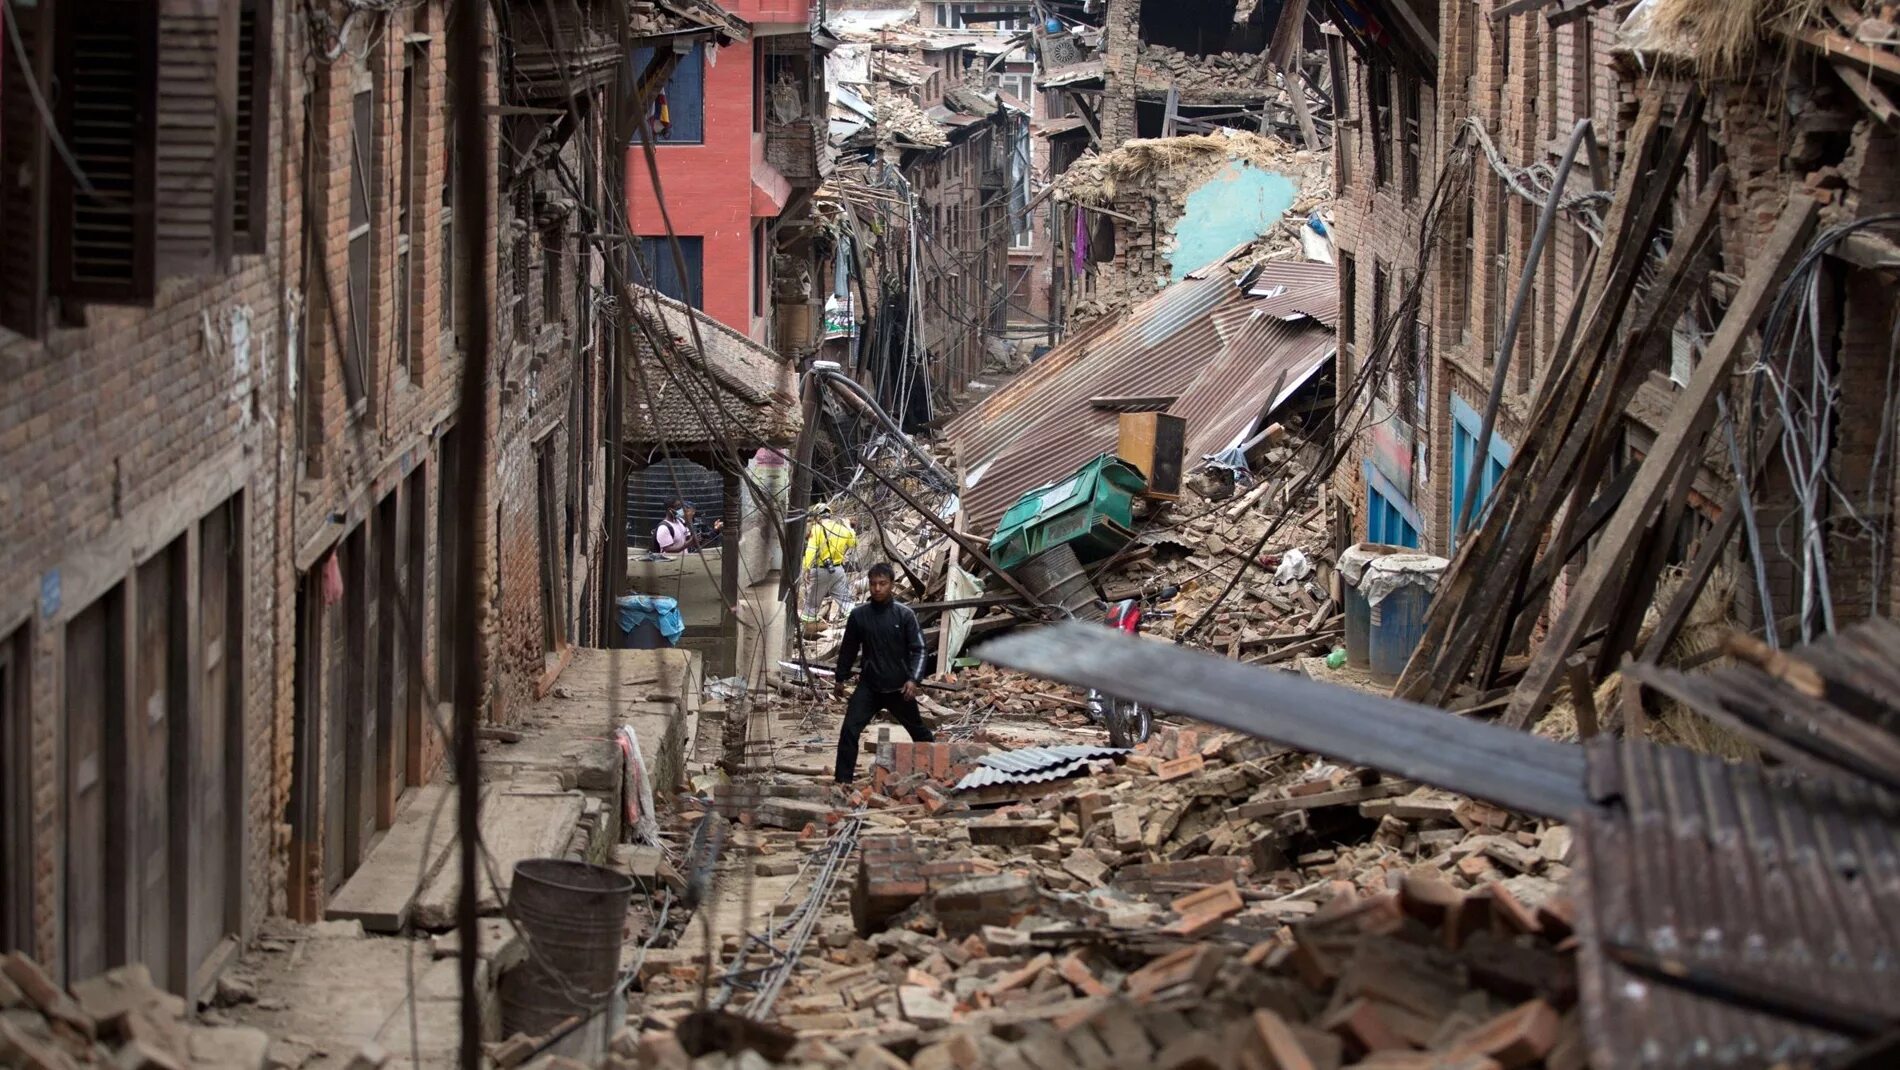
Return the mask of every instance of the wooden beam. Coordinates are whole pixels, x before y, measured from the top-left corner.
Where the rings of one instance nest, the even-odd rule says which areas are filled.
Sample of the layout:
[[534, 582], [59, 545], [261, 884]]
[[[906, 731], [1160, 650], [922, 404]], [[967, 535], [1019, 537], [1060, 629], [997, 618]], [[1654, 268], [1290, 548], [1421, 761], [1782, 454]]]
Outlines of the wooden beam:
[[1876, 120], [1883, 125], [1893, 127], [1900, 123], [1900, 110], [1880, 87], [1876, 85], [1863, 68], [1855, 63], [1842, 59], [1834, 59], [1831, 64], [1836, 74]]
[[1675, 482], [1680, 465], [1697, 463], [1700, 445], [1713, 420], [1715, 395], [1725, 388], [1746, 343], [1805, 249], [1818, 221], [1819, 204], [1797, 186], [1790, 190], [1788, 205], [1763, 251], [1753, 260], [1741, 288], [1636, 477], [1636, 481], [1608, 525], [1543, 644], [1534, 653], [1503, 720], [1517, 729], [1528, 726], [1546, 707], [1563, 665], [1613, 593], [1648, 522], [1668, 504], [1662, 498]]
[[[1636, 658], [1640, 661], [1657, 665], [1686, 622], [1698, 597], [1722, 558], [1723, 549], [1740, 526], [1744, 503], [1742, 497], [1743, 482], [1738, 480], [1724, 504], [1720, 515], [1704, 535], [1682, 583], [1678, 587], [1670, 603], [1661, 613], [1657, 626]], [[1779, 443], [1782, 425], [1777, 422], [1768, 425], [1761, 446], [1754, 455], [1759, 459], [1754, 476], [1759, 477], [1763, 461], [1774, 453]]]
[[1315, 123], [1303, 88], [1298, 81], [1282, 72], [1279, 78], [1294, 113], [1305, 145], [1310, 149], [1317, 149], [1321, 147]]
[[1786, 37], [1829, 59], [1842, 59], [1886, 79], [1900, 83], [1900, 56], [1862, 44], [1839, 34], [1818, 29], [1782, 30]]

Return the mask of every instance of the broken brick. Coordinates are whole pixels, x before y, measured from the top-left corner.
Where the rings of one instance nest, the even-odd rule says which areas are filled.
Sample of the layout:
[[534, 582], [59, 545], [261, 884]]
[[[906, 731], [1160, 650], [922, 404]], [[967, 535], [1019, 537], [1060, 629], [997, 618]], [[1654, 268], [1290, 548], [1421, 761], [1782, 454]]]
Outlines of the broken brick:
[[1486, 1022], [1460, 1037], [1453, 1045], [1453, 1051], [1481, 1054], [1492, 1058], [1505, 1070], [1515, 1070], [1541, 1061], [1556, 1044], [1560, 1019], [1553, 1007], [1541, 999], [1527, 1002]]

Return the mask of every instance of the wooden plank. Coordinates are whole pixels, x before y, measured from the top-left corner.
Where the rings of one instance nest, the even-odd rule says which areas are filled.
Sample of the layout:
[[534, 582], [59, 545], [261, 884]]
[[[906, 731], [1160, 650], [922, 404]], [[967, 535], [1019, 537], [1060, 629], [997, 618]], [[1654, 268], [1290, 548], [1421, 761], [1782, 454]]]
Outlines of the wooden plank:
[[[1315, 123], [1303, 88], [1297, 79], [1283, 72], [1280, 76], [1280, 82], [1287, 96], [1300, 130], [1303, 142], [1307, 148], [1316, 149], [1321, 147]], [[1268, 396], [1277, 396], [1277, 390]]]
[[1242, 819], [1251, 820], [1293, 811], [1320, 809], [1338, 806], [1356, 805], [1373, 800], [1408, 794], [1420, 786], [1411, 780], [1399, 779], [1305, 795], [1257, 800], [1241, 804], [1233, 809]]
[[[1697, 127], [1701, 99], [1693, 95], [1684, 105], [1675, 129], [1661, 150], [1642, 202], [1624, 221], [1626, 241], [1612, 264], [1608, 296], [1621, 298], [1599, 303], [1563, 383], [1569, 399], [1550, 425], [1564, 429], [1557, 450], [1541, 455], [1549, 464], [1527, 481], [1532, 502], [1504, 529], [1540, 531], [1554, 524], [1553, 545], [1570, 546], [1569, 528], [1585, 510], [1586, 495], [1601, 481], [1633, 383], [1632, 371], [1641, 367], [1648, 349], [1666, 336], [1688, 298], [1703, 280], [1707, 266], [1699, 252], [1714, 230], [1720, 193], [1726, 182], [1726, 168], [1716, 169], [1664, 264], [1658, 280], [1620, 346], [1616, 345], [1620, 320], [1646, 259], [1647, 236], [1663, 223], [1661, 211], [1685, 164]], [[1523, 607], [1515, 621], [1490, 614], [1489, 632], [1477, 631], [1477, 649], [1488, 654], [1478, 678], [1482, 685], [1494, 681], [1505, 652], [1526, 639], [1542, 605], [1516, 562], [1500, 567], [1499, 587], [1519, 576], [1509, 604]], [[1535, 552], [1533, 547], [1516, 547], [1517, 556]]]
[[1804, 28], [1795, 30], [1782, 30], [1783, 35], [1825, 57], [1844, 60], [1890, 80], [1900, 82], [1900, 56], [1868, 46], [1836, 33], [1814, 28]]
[[408, 795], [394, 822], [363, 863], [326, 905], [326, 920], [357, 920], [369, 932], [398, 933], [407, 926], [411, 907], [422, 887], [436, 875], [449, 855], [457, 831], [456, 808], [452, 805], [454, 784], [434, 783], [419, 787]]
[[1835, 59], [1831, 62], [1835, 73], [1878, 122], [1889, 127], [1900, 125], [1900, 111], [1882, 89], [1876, 85], [1863, 68], [1855, 63], [1842, 59]]
[[1562, 667], [1615, 589], [1638, 537], [1664, 502], [1661, 497], [1674, 482], [1678, 465], [1697, 463], [1697, 448], [1713, 420], [1715, 393], [1726, 388], [1730, 373], [1771, 301], [1803, 252], [1818, 220], [1819, 205], [1798, 187], [1790, 191], [1789, 205], [1763, 251], [1753, 260], [1740, 289], [1639, 472], [1635, 482], [1602, 536], [1545, 640], [1533, 657], [1505, 715], [1506, 724], [1521, 728], [1531, 723], [1547, 704]]
[[1094, 687], [1259, 738], [1544, 816], [1569, 817], [1586, 805], [1581, 748], [1451, 714], [1439, 709], [1306, 679], [1299, 674], [1252, 667], [1180, 646], [1125, 637], [1098, 625], [1071, 623], [1020, 631], [982, 646], [978, 652], [987, 661], [1082, 687]]
[[[1743, 506], [1741, 485], [1737, 484], [1730, 492], [1719, 516], [1704, 535], [1690, 566], [1669, 605], [1662, 611], [1655, 629], [1637, 657], [1639, 661], [1657, 664], [1679, 633], [1704, 588], [1722, 559], [1724, 548], [1740, 525]], [[1768, 425], [1760, 448], [1755, 453], [1758, 463], [1749, 483], [1753, 484], [1768, 456], [1774, 455], [1781, 433], [1779, 422]]]
[[[1660, 164], [1652, 170], [1632, 164], [1621, 173], [1589, 291], [1597, 296], [1581, 341], [1553, 365], [1529, 425], [1535, 430], [1519, 447], [1496, 492], [1497, 500], [1485, 522], [1465, 538], [1427, 618], [1426, 633], [1394, 692], [1398, 696], [1440, 705], [1484, 648], [1492, 649], [1495, 664], [1511, 621], [1501, 619], [1495, 607], [1508, 598], [1515, 605], [1525, 585], [1522, 572], [1550, 519], [1586, 444], [1575, 433], [1579, 427], [1595, 427], [1596, 406], [1609, 402], [1593, 391], [1602, 356], [1631, 297], [1645, 253], [1645, 237], [1654, 229], [1662, 201], [1679, 173], [1694, 122], [1681, 122], [1665, 144], [1660, 98], [1647, 98], [1627, 144], [1631, 161], [1648, 160], [1664, 145]], [[1700, 108], [1695, 95], [1683, 105], [1687, 120]]]

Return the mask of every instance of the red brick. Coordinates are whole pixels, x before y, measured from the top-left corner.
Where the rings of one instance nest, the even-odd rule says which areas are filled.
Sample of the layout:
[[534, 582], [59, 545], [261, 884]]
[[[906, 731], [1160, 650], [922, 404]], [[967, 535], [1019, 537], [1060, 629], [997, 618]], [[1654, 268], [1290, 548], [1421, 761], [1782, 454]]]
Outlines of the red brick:
[[1161, 763], [1155, 770], [1157, 776], [1164, 782], [1180, 779], [1201, 771], [1206, 763], [1198, 753], [1191, 753], [1185, 757]]
[[1531, 1000], [1490, 1020], [1457, 1038], [1452, 1045], [1453, 1052], [1482, 1054], [1495, 1060], [1506, 1070], [1529, 1066], [1542, 1060], [1556, 1043], [1560, 1018], [1551, 1005], [1541, 1000]]

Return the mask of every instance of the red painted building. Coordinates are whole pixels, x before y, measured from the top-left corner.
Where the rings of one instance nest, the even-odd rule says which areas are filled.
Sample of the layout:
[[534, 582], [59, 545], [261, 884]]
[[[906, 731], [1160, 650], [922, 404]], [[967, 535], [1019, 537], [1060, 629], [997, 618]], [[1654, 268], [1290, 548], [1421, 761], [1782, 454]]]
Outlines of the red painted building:
[[[649, 97], [648, 111], [665, 208], [681, 245], [678, 262], [664, 241], [667, 231], [639, 139], [629, 146], [628, 213], [634, 234], [635, 278], [709, 313], [714, 318], [762, 343], [772, 344], [771, 252], [777, 237], [772, 224], [793, 197], [795, 186], [816, 184], [812, 167], [787, 165], [784, 153], [768, 153], [770, 93], [792, 87], [808, 101], [812, 66], [808, 6], [801, 0], [737, 0], [726, 9], [749, 24], [750, 37], [721, 47], [708, 41], [657, 40], [635, 52], [635, 71], [646, 69], [655, 48], [672, 51], [678, 59], [659, 96]], [[802, 163], [811, 159], [808, 140], [803, 154], [789, 157]]]

